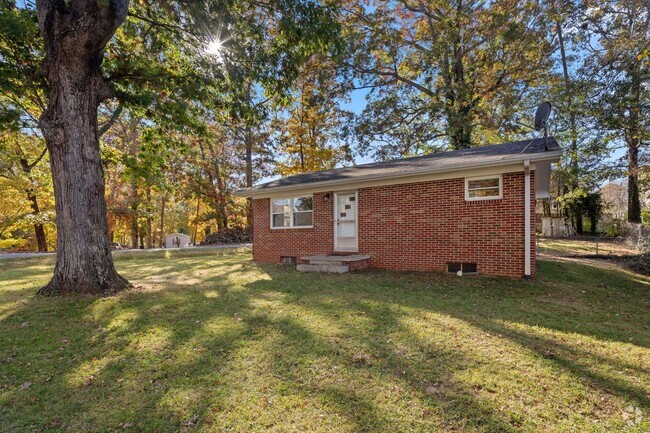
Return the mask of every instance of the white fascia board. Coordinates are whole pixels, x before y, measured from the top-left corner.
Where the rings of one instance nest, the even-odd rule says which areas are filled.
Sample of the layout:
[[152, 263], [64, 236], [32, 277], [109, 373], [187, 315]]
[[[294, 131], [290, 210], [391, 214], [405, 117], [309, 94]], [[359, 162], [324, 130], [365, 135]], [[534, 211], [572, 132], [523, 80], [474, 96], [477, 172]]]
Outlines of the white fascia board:
[[495, 161], [493, 160], [453, 167], [447, 167], [443, 169], [427, 168], [404, 173], [400, 172], [372, 175], [348, 179], [339, 179], [301, 184], [272, 187], [259, 190], [253, 190], [245, 189], [234, 192], [234, 196], [258, 198], [280, 197], [289, 194], [324, 192], [346, 189], [357, 189], [367, 187], [394, 184], [400, 184], [471, 176], [523, 171], [522, 161], [528, 160], [532, 163], [530, 168], [534, 171], [534, 161], [545, 161], [556, 162], [560, 160], [561, 150], [530, 155], [523, 154], [505, 158]]

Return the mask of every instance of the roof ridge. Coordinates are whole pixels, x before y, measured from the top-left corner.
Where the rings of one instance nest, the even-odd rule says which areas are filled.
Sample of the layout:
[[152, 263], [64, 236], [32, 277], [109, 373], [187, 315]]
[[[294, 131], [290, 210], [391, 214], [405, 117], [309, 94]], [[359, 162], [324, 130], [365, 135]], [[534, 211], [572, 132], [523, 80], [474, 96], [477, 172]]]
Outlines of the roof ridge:
[[[413, 157], [374, 162], [331, 169], [297, 174], [274, 180], [238, 191], [238, 195], [247, 191], [257, 191], [302, 184], [316, 183], [339, 180], [344, 181], [353, 178], [362, 178], [370, 176], [401, 174], [425, 170], [437, 171], [441, 169], [448, 170], [452, 167], [459, 169], [477, 164], [478, 157], [483, 162], [493, 161], [496, 166], [509, 157], [521, 158], [526, 155], [541, 154], [546, 152], [543, 138], [537, 137], [531, 140], [522, 140], [433, 153]], [[548, 151], [553, 151], [561, 149], [554, 137], [548, 137]]]

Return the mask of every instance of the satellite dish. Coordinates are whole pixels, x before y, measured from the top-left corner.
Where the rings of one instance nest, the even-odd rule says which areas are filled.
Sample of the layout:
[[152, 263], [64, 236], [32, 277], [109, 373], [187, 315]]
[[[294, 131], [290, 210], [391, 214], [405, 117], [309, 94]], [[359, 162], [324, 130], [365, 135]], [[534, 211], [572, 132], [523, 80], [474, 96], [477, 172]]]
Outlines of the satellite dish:
[[550, 102], [544, 102], [538, 106], [535, 116], [535, 121], [534, 125], [535, 129], [539, 131], [545, 128], [552, 109]]

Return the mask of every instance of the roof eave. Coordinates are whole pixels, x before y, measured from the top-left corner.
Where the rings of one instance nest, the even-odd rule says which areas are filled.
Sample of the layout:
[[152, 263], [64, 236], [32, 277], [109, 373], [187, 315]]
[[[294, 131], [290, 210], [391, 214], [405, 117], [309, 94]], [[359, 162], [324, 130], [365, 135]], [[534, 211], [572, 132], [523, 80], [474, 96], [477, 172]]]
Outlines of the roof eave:
[[309, 187], [320, 188], [326, 186], [347, 185], [375, 180], [401, 179], [426, 174], [452, 172], [470, 169], [506, 165], [527, 160], [531, 162], [539, 162], [543, 161], [558, 162], [561, 156], [561, 149], [533, 154], [519, 154], [512, 157], [505, 157], [500, 160], [459, 165], [442, 169], [430, 168], [412, 171], [407, 174], [400, 172], [363, 176], [347, 179], [327, 180], [323, 181], [256, 189], [258, 187], [253, 187], [239, 190], [232, 193], [238, 197], [250, 197], [252, 198], [266, 196], [279, 191], [287, 191]]

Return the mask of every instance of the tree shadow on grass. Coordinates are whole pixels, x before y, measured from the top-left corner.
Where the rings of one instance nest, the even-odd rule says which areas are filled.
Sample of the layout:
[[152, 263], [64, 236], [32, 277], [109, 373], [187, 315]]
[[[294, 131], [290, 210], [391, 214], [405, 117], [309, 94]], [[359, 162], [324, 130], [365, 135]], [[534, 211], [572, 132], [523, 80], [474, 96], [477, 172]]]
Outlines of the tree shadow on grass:
[[[209, 415], [215, 396], [227, 396], [228, 388], [217, 384], [220, 371], [228, 365], [231, 354], [241, 340], [248, 338], [249, 327], [234, 314], [244, 314], [250, 309], [247, 292], [210, 284], [209, 289], [201, 285], [197, 288], [177, 287], [158, 291], [138, 290], [122, 293], [117, 297], [100, 299], [78, 298], [49, 299], [33, 298], [23, 304], [0, 323], [4, 335], [12, 335], [11, 339], [0, 344], [0, 354], [3, 364], [0, 392], [0, 430], [11, 431], [47, 430], [52, 431], [99, 431], [132, 428], [141, 431], [177, 431], [194, 427]], [[231, 270], [217, 273], [210, 278], [228, 279], [241, 270]]]
[[[2, 334], [12, 336], [0, 342], [0, 392], [1, 430], [95, 430], [180, 431], [194, 429], [286, 430], [293, 425], [308, 430], [395, 431], [512, 431], [531, 427], [521, 409], [499, 407], [491, 395], [471, 380], [471, 371], [499, 361], [481, 358], [480, 346], [473, 354], [470, 340], [488, 332], [532, 353], [534, 359], [552, 363], [556, 371], [565, 371], [591, 387], [644, 404], [643, 388], [600, 372], [618, 361], [566, 344], [533, 330], [510, 327], [508, 323], [572, 333], [576, 323], [589, 325], [579, 331], [599, 340], [625, 340], [639, 325], [614, 317], [614, 331], [596, 323], [612, 298], [623, 298], [619, 310], [634, 315], [635, 297], [634, 280], [595, 273], [588, 280], [605, 284], [571, 303], [555, 302], [574, 295], [575, 288], [556, 279], [529, 284], [507, 280], [483, 278], [461, 280], [443, 275], [378, 272], [337, 276], [300, 274], [286, 267], [248, 265], [244, 256], [208, 260], [194, 258], [172, 262], [162, 260], [144, 269], [137, 260], [122, 267], [147, 285], [150, 277], [164, 276], [154, 287], [125, 293], [116, 298], [32, 300], [19, 304], [0, 325]], [[497, 377], [510, 378], [507, 370]], [[572, 320], [558, 320], [564, 313]]]
[[[490, 320], [483, 320], [465, 317], [464, 320], [484, 330], [504, 337], [525, 348], [535, 352], [538, 357], [545, 359], [571, 374], [578, 380], [583, 382], [593, 389], [599, 389], [624, 398], [633, 400], [641, 407], [650, 408], [650, 389], [642, 383], [649, 383], [650, 375], [648, 368], [633, 364], [622, 362], [618, 359], [599, 355], [589, 350], [584, 350], [545, 336], [538, 332], [528, 332]], [[628, 374], [626, 378], [620, 377], [616, 378], [606, 375], [605, 371], [618, 371], [626, 370]], [[636, 378], [638, 385], [634, 384], [632, 378]]]
[[[435, 351], [423, 350], [426, 344], [400, 324], [401, 313], [381, 302], [374, 308], [346, 297], [345, 287], [341, 287], [338, 295], [329, 290], [321, 297], [315, 288], [305, 293], [285, 300], [286, 306], [298, 304], [308, 309], [310, 314], [317, 316], [320, 324], [332, 322], [343, 331], [341, 335], [319, 335], [308, 331], [294, 319], [285, 319], [267, 326], [278, 326], [285, 331], [271, 350], [281, 351], [282, 357], [276, 358], [273, 368], [284, 380], [298, 384], [307, 381], [307, 385], [293, 387], [307, 400], [316, 399], [323, 406], [335, 406], [337, 414], [344, 414], [346, 419], [354, 425], [353, 431], [427, 431], [443, 428], [453, 431], [468, 429], [475, 431], [515, 431], [517, 422], [509, 419], [487, 401], [481, 399], [463, 383], [455, 378], [456, 369], [464, 369], [469, 362], [462, 354], [441, 348]], [[328, 368], [314, 373], [282, 360], [309, 359], [308, 365], [323, 363], [341, 373], [333, 378], [327, 372]], [[269, 281], [256, 282], [249, 285], [257, 291], [282, 290], [281, 279], [273, 278]], [[425, 354], [419, 362], [413, 362], [390, 346], [390, 339], [407, 336], [407, 340], [400, 340], [400, 351]], [[366, 318], [361, 324], [352, 322], [348, 315], [357, 315]], [[331, 315], [335, 303], [343, 315]]]
[[[642, 385], [648, 374], [647, 368], [636, 363], [622, 363], [619, 357], [602, 355], [586, 341], [586, 349], [575, 347], [559, 338], [550, 339], [533, 328], [541, 326], [553, 332], [573, 334], [572, 322], [564, 323], [558, 319], [566, 306], [536, 302], [541, 297], [562, 297], [565, 290], [575, 290], [575, 287], [553, 287], [549, 290], [543, 281], [532, 286], [524, 283], [497, 279], [476, 279], [468, 283], [441, 278], [443, 289], [428, 290], [427, 275], [383, 273], [386, 278], [373, 288], [370, 283], [377, 275], [311, 277], [312, 289], [286, 289], [276, 282], [286, 277], [284, 272], [268, 265], [265, 269], [272, 281], [254, 283], [259, 289], [284, 291], [291, 296], [290, 300], [320, 311], [329, 312], [345, 304], [348, 309], [374, 318], [375, 328], [366, 330], [364, 334], [371, 343], [389, 337], [381, 332], [399, 329], [396, 315], [390, 311], [402, 307], [454, 317], [480, 330], [509, 340], [519, 347], [532, 351], [536, 360], [550, 360], [556, 370], [567, 372], [579, 383], [600, 393], [610, 394], [643, 407], [648, 407], [648, 389]], [[602, 284], [607, 296], [591, 293], [588, 299], [590, 312], [585, 316], [579, 307], [575, 312], [575, 321], [582, 317], [583, 329], [594, 331], [583, 333], [606, 344], [618, 340], [630, 344], [629, 338], [621, 337], [621, 333], [638, 336], [635, 332], [641, 324], [622, 319], [616, 323], [616, 333], [597, 325], [598, 318], [606, 315], [611, 307], [607, 301], [612, 297], [622, 299], [616, 309], [633, 313], [639, 304], [639, 292], [635, 287], [635, 276], [603, 276], [590, 269]], [[452, 423], [456, 425], [465, 425], [469, 422], [479, 422], [474, 426], [495, 425], [496, 431], [517, 426], [517, 420], [502, 421], [490, 404], [475, 397], [473, 392], [444, 374], [439, 381], [452, 392], [445, 393], [452, 402], [447, 408], [447, 413], [461, 412]], [[454, 352], [443, 353], [424, 350], [429, 355], [424, 359], [434, 359], [440, 356], [450, 365], [462, 362]], [[391, 359], [383, 344], [373, 345], [372, 352], [385, 359]], [[530, 329], [529, 333], [503, 326], [502, 322], [522, 323]], [[408, 372], [412, 367], [412, 363], [398, 363], [397, 370]], [[410, 373], [412, 384], [420, 383], [419, 370]], [[625, 368], [628, 375], [607, 374], [611, 370]], [[632, 345], [640, 354], [646, 347]], [[371, 304], [377, 304], [376, 309], [368, 309]], [[364, 340], [356, 342], [362, 347]], [[637, 320], [642, 320], [640, 311]]]

